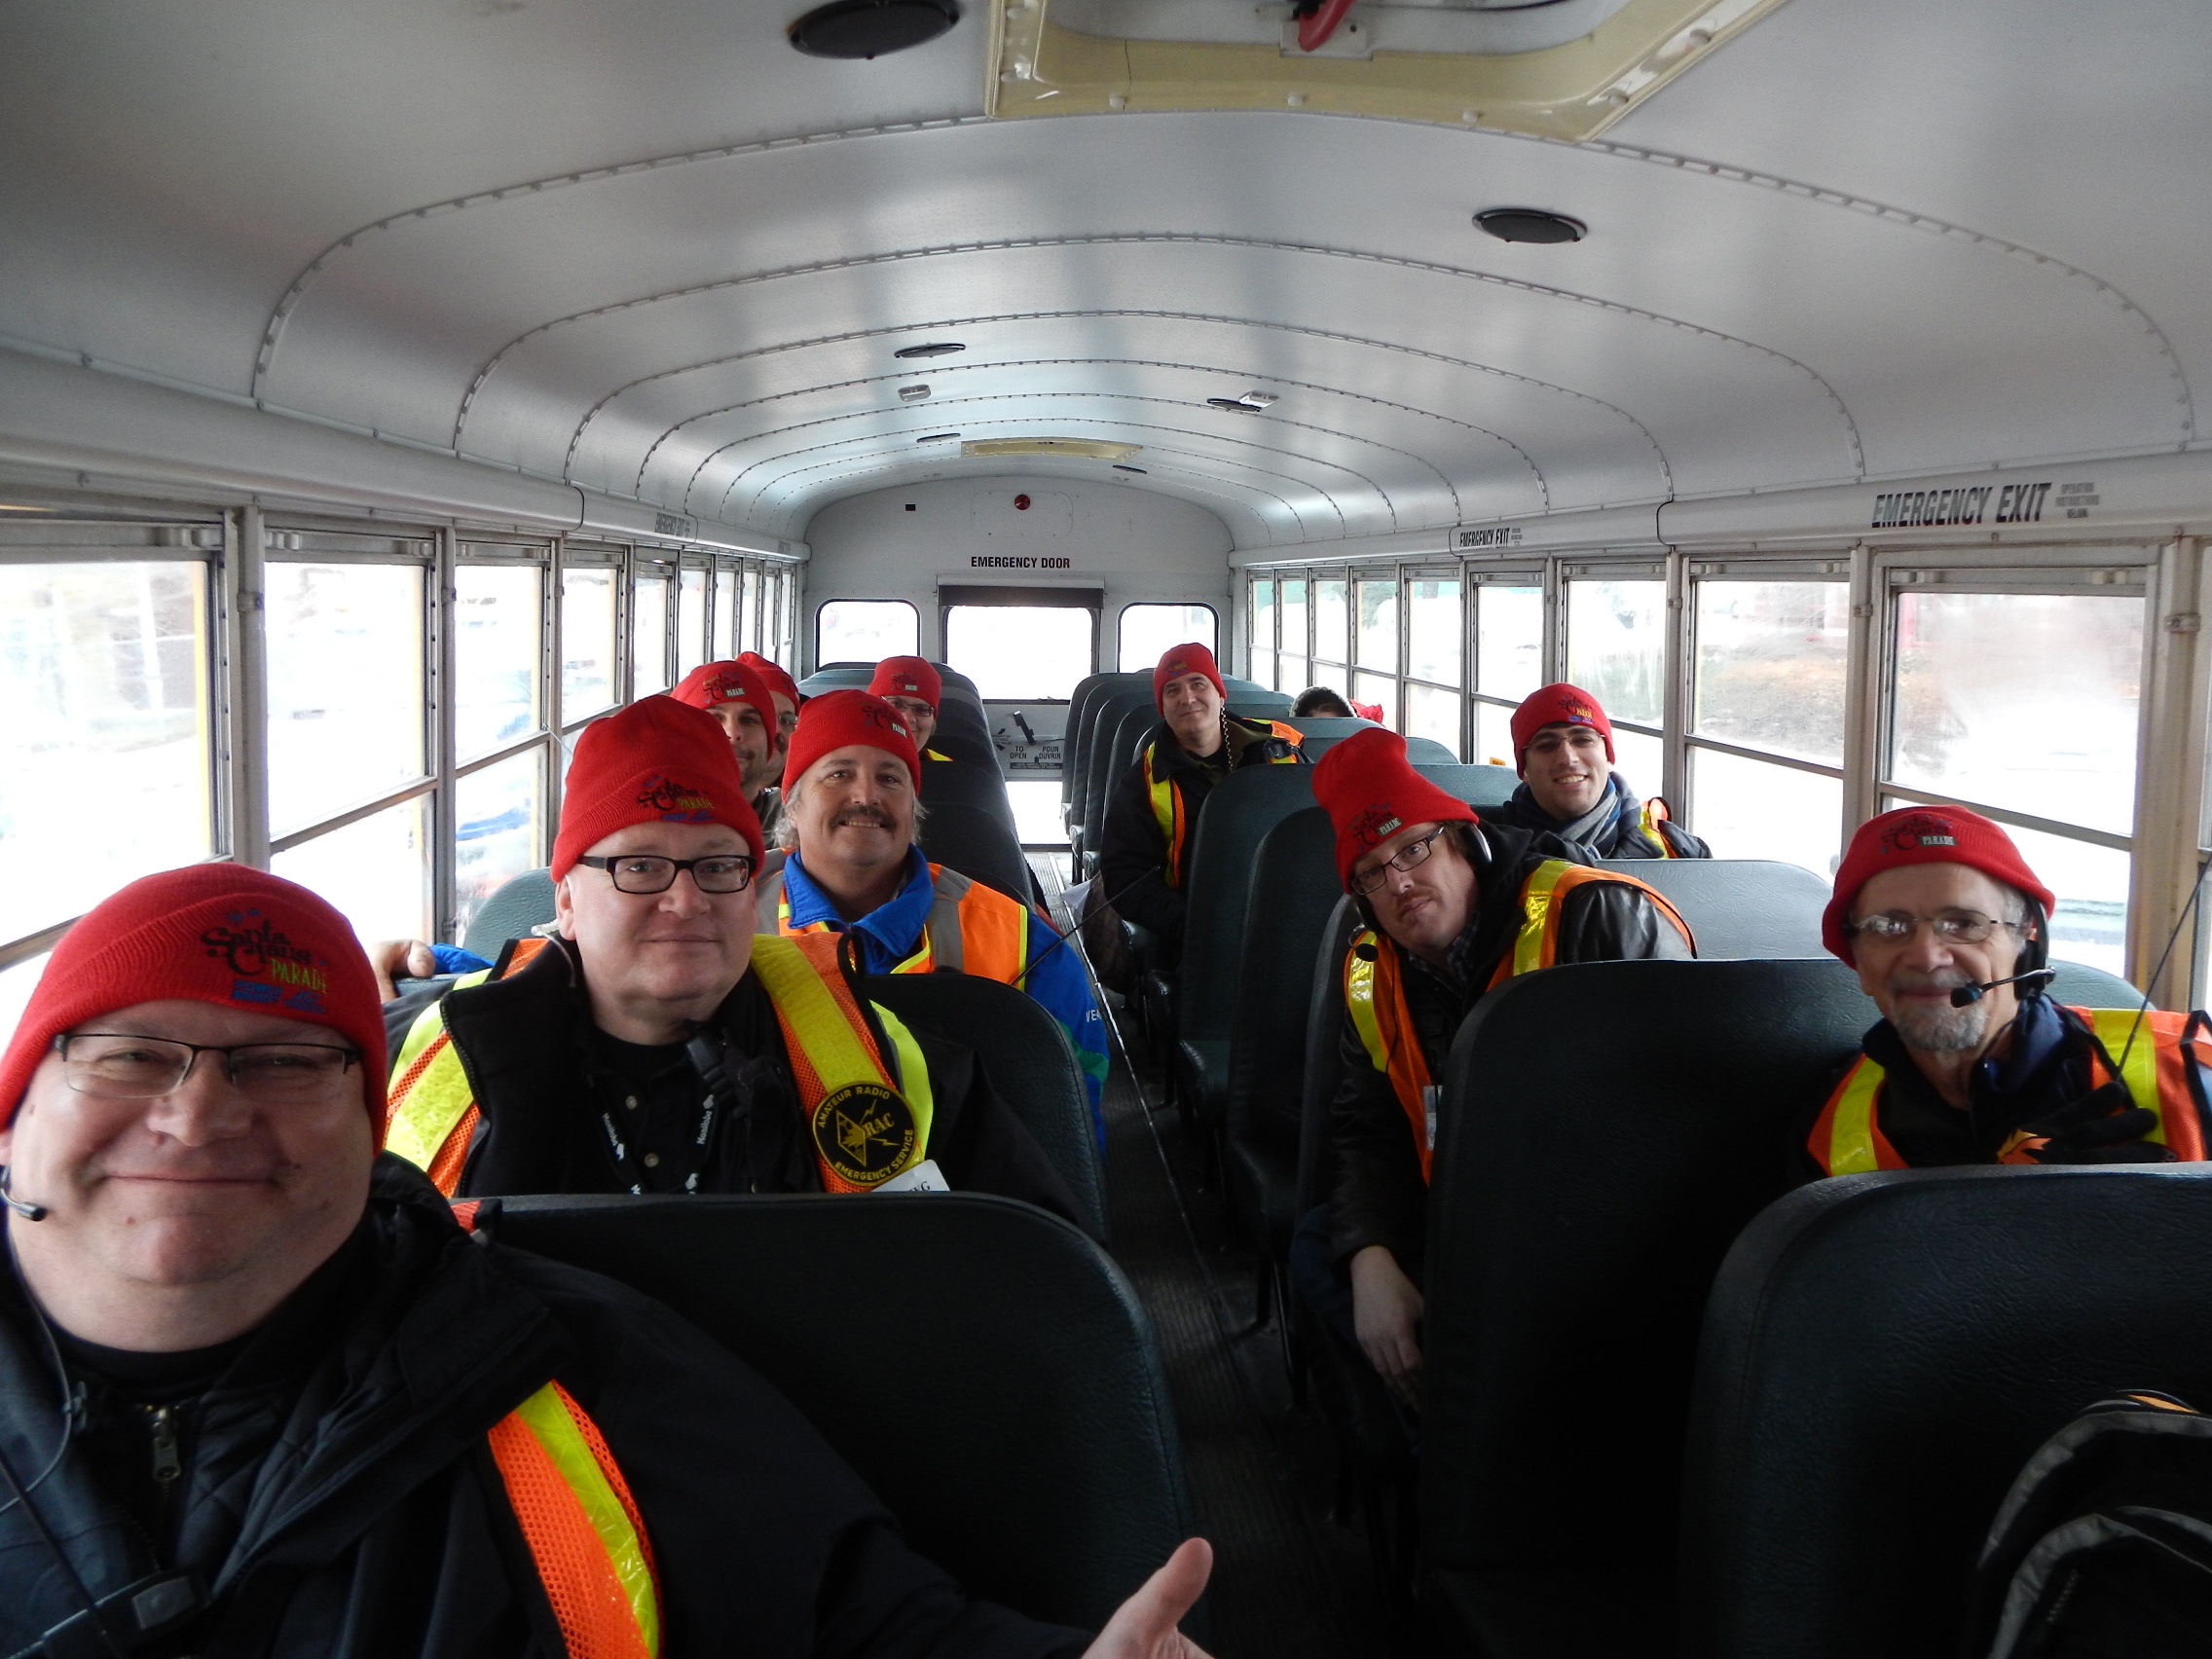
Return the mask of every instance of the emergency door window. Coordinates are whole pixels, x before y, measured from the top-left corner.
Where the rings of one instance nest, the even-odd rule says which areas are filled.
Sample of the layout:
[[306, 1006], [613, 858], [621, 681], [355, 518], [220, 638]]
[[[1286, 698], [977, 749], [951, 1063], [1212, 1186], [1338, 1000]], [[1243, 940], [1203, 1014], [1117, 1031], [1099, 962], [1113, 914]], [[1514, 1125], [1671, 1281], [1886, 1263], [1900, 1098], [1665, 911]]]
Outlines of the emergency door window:
[[1301, 691], [1308, 682], [1308, 581], [1303, 578], [1283, 578], [1279, 585], [1279, 625], [1278, 684], [1287, 691]]
[[[919, 654], [918, 614], [914, 606], [904, 601], [841, 600], [825, 603], [818, 612], [817, 668], [840, 661], [873, 663], [887, 656]], [[773, 656], [775, 645], [772, 632], [766, 651]]]
[[1841, 764], [1849, 634], [1849, 589], [1845, 582], [1710, 580], [1695, 587], [1696, 648], [1692, 728], [1697, 735], [1827, 764]]
[[10, 879], [0, 883], [0, 941], [17, 940], [81, 913], [131, 879], [212, 854], [212, 736], [208, 711], [207, 568], [197, 561], [0, 565], [0, 840]]
[[1895, 605], [1896, 697], [1889, 779], [1920, 789], [2124, 835], [2132, 832], [2145, 601], [2136, 594], [1902, 592]]
[[1066, 700], [1093, 666], [1094, 612], [1088, 608], [1005, 605], [952, 605], [945, 611], [946, 665], [974, 680], [978, 695], [986, 701]]
[[1275, 686], [1275, 656], [1274, 583], [1272, 578], [1254, 579], [1250, 588], [1248, 664], [1247, 677], [1261, 685]]
[[1121, 612], [1118, 660], [1119, 672], [1149, 672], [1170, 646], [1195, 641], [1217, 650], [1217, 616], [1212, 607], [1203, 605], [1148, 603], [1127, 605]]

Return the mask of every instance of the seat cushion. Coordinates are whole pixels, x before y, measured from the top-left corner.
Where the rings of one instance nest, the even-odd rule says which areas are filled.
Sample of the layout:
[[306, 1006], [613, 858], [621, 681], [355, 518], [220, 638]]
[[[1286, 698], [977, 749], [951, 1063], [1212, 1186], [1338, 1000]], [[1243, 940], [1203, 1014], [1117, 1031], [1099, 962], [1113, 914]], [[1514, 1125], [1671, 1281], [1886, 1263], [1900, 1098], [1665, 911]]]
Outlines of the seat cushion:
[[1192, 1103], [1201, 1124], [1209, 1127], [1220, 1122], [1227, 1093], [1232, 1045], [1225, 1039], [1179, 1039], [1174, 1054], [1186, 1099]]

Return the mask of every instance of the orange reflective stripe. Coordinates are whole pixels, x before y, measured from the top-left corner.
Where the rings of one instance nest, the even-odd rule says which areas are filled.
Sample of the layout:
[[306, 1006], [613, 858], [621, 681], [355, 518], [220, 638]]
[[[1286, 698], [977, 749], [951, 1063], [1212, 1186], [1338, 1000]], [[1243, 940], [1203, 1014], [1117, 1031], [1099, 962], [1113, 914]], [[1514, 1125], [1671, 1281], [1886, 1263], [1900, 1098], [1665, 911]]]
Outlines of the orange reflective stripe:
[[1370, 935], [1378, 954], [1372, 968], [1371, 1005], [1374, 1034], [1381, 1047], [1381, 1054], [1363, 1027], [1362, 1036], [1373, 1062], [1388, 1076], [1395, 1096], [1408, 1119], [1424, 1184], [1430, 1180], [1432, 1153], [1428, 1140], [1426, 1098], [1431, 1079], [1405, 994], [1403, 976], [1395, 947], [1389, 940]]
[[[1297, 728], [1281, 721], [1270, 720], [1268, 724], [1272, 736], [1294, 746], [1302, 745], [1303, 733]], [[1298, 757], [1294, 756], [1273, 757], [1270, 763], [1282, 764], [1296, 764]]]
[[[386, 1148], [418, 1164], [444, 1196], [451, 1198], [458, 1189], [481, 1115], [461, 1059], [443, 1023], [443, 998], [422, 1011], [404, 1048], [421, 1042], [422, 1048], [402, 1065], [388, 1088], [383, 1140]], [[551, 943], [545, 937], [534, 936], [510, 941], [495, 969], [462, 977], [455, 989], [515, 975]]]
[[[2138, 1009], [2102, 1010], [2069, 1006], [2069, 1011], [2091, 1029], [2117, 1065], [2124, 1054], [2123, 1074], [2133, 1104], [2156, 1113], [2160, 1122], [2143, 1138], [2168, 1147], [2179, 1161], [2202, 1161], [2207, 1153], [2187, 1068], [2195, 1059], [2183, 1047], [2190, 1015], [2160, 1011], [2142, 1013], [2138, 1029]], [[2102, 1064], [2092, 1059], [2092, 1088], [2107, 1081]]]
[[595, 1423], [558, 1382], [549, 1382], [487, 1432], [489, 1448], [562, 1636], [568, 1659], [654, 1659], [660, 1648], [659, 1603], [656, 1576], [645, 1527], [629, 1489]]

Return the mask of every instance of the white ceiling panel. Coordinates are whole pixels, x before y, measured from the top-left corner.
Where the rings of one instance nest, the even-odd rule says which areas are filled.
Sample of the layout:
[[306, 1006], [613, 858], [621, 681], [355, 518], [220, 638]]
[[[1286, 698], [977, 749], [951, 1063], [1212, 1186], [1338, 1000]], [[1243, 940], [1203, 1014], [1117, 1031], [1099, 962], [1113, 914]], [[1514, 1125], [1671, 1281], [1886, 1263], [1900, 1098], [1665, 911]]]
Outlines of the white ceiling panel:
[[[781, 30], [799, 9], [676, 0], [13, 0], [0, 87], [0, 336], [790, 537], [828, 500], [959, 463], [903, 454], [923, 431], [1105, 437], [1145, 446], [1144, 487], [1205, 502], [1246, 546], [1374, 534], [1496, 516], [2186, 445], [2196, 440], [2192, 386], [2212, 376], [2212, 216], [2200, 211], [2212, 129], [2194, 69], [2212, 57], [2212, 7], [2173, 0], [2087, 10], [2056, 0], [1792, 0], [1588, 145], [1309, 113], [1179, 113], [994, 122], [981, 119], [982, 13], [932, 45], [871, 63], [828, 63], [792, 53]], [[1498, 203], [1553, 207], [1589, 224], [1579, 244], [1506, 245], [1477, 232], [1471, 212]], [[1202, 399], [1256, 387], [1282, 400], [1257, 419], [1206, 410]], [[948, 334], [968, 343], [960, 357], [903, 365], [898, 346]]]

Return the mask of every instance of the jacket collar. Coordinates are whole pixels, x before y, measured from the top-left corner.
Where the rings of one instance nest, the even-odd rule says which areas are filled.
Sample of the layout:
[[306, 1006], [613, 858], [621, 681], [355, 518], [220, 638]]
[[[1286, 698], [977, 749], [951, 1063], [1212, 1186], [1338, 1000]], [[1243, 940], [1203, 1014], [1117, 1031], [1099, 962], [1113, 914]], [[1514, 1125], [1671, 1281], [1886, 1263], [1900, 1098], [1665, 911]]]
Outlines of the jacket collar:
[[806, 875], [800, 856], [794, 851], [784, 867], [784, 892], [793, 927], [800, 929], [826, 923], [835, 932], [859, 934], [866, 972], [884, 973], [917, 949], [934, 899], [934, 883], [929, 863], [918, 847], [909, 847], [906, 859], [906, 876], [900, 890], [890, 901], [854, 922], [846, 923], [825, 892]]

